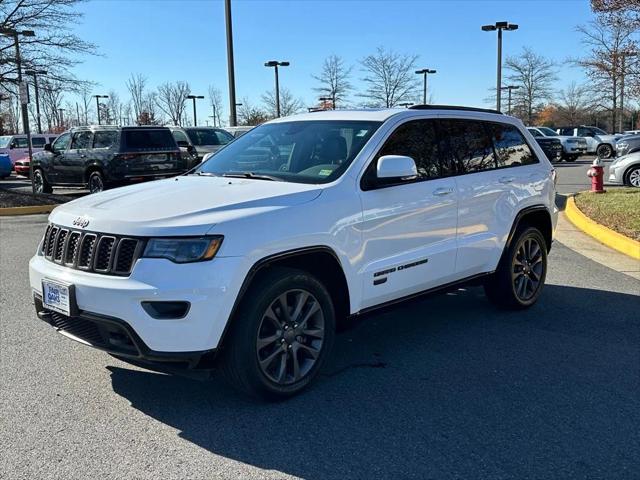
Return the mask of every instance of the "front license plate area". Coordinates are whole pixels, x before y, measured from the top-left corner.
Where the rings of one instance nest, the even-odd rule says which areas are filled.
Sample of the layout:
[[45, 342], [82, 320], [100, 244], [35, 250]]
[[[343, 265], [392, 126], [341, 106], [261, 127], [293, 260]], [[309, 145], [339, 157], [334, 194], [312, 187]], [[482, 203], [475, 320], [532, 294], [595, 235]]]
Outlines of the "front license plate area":
[[69, 316], [73, 316], [76, 314], [77, 310], [75, 302], [75, 295], [74, 286], [70, 284], [65, 284], [60, 282], [43, 279], [42, 282], [42, 290], [43, 306], [47, 309]]

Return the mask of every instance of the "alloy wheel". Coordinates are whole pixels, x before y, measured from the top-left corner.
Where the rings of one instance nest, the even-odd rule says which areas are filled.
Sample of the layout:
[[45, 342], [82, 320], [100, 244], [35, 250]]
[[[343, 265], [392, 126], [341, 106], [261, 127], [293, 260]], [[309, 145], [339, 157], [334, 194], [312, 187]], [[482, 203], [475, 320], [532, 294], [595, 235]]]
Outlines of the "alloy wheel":
[[104, 185], [102, 179], [99, 175], [92, 175], [89, 180], [89, 189], [90, 193], [98, 193], [104, 190]]
[[41, 173], [37, 170], [36, 170], [35, 174], [34, 172], [33, 180], [35, 192], [39, 194], [43, 193], [44, 187], [44, 181]]
[[287, 291], [276, 298], [269, 306], [264, 313], [259, 326], [256, 344], [256, 350], [259, 367], [262, 373], [271, 381], [280, 385], [289, 385], [299, 381], [308, 375], [318, 360], [324, 343], [325, 329], [325, 321], [323, 312], [320, 304], [316, 297], [306, 290], [296, 289]]
[[517, 297], [522, 301], [527, 301], [534, 297], [540, 287], [544, 268], [542, 247], [534, 237], [525, 237], [521, 242], [513, 258], [512, 265], [512, 279], [514, 291]]
[[629, 184], [633, 186], [634, 187], [640, 188], [640, 168], [636, 168], [636, 169], [630, 172], [628, 178]]

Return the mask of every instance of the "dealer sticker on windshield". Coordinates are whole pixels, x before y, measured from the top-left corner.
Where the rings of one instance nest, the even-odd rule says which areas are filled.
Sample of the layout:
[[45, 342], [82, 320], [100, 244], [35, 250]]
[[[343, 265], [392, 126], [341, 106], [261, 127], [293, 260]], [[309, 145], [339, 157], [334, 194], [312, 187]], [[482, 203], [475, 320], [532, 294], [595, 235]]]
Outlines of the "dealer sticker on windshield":
[[44, 279], [42, 282], [42, 292], [43, 304], [45, 308], [70, 316], [71, 314], [71, 306], [70, 287], [59, 283]]

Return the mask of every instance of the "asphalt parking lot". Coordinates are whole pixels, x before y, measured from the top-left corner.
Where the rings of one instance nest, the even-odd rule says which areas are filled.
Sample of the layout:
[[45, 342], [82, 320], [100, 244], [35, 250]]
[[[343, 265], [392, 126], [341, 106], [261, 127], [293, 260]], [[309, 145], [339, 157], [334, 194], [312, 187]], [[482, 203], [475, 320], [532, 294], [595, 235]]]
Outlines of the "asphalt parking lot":
[[[581, 256], [556, 241], [550, 256], [547, 284], [539, 303], [526, 312], [500, 312], [491, 307], [478, 287], [432, 296], [365, 319], [338, 336], [332, 359], [315, 386], [303, 395], [281, 404], [258, 404], [237, 395], [216, 378], [203, 382], [159, 374], [132, 367], [107, 355], [62, 337], [36, 318], [29, 293], [27, 263], [46, 225], [46, 216], [0, 218], [0, 443], [0, 470], [2, 478], [191, 478], [198, 479], [231, 478], [254, 479], [299, 477], [309, 479], [435, 478], [636, 478], [640, 469], [640, 326], [640, 282]], [[559, 166], [562, 188], [580, 190], [587, 161]]]

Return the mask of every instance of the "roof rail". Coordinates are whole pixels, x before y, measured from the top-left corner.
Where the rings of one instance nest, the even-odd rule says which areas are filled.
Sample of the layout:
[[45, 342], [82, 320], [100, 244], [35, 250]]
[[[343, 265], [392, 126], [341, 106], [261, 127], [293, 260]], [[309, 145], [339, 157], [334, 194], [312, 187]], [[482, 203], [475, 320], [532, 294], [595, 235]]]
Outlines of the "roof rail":
[[426, 105], [422, 104], [409, 106], [409, 109], [422, 110], [451, 110], [468, 111], [490, 113], [503, 115], [503, 113], [497, 110], [493, 109], [489, 109], [473, 107], [464, 106], [446, 105], [434, 105], [430, 104]]

